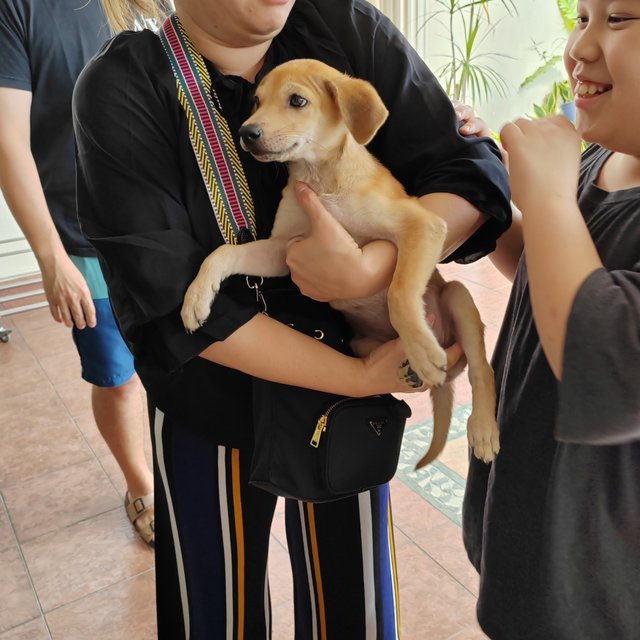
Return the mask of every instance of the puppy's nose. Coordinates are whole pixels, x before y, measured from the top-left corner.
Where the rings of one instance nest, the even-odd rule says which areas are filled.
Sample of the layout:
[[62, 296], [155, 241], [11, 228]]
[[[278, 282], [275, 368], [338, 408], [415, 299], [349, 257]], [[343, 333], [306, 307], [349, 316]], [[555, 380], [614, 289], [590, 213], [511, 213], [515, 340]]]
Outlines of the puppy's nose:
[[239, 134], [244, 143], [249, 146], [256, 142], [260, 138], [262, 134], [262, 129], [257, 125], [251, 124], [249, 125], [243, 125], [239, 130]]

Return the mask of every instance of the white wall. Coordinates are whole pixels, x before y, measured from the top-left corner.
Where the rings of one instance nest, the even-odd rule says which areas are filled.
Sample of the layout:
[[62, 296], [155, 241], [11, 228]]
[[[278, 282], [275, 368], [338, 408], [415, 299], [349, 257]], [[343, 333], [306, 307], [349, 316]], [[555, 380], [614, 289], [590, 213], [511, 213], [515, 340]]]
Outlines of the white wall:
[[[29, 249], [28, 245], [15, 221], [9, 211], [1, 192], [0, 193], [0, 280], [28, 273], [38, 272], [38, 266], [34, 256], [30, 251], [26, 254], [21, 254], [13, 256], [4, 256], [5, 253], [23, 249]], [[3, 241], [18, 239], [12, 242], [5, 242]]]
[[[561, 54], [566, 37], [555, 0], [514, 0], [519, 14], [513, 17], [508, 15], [498, 0], [491, 0], [488, 4], [492, 21], [496, 25], [495, 32], [483, 44], [482, 51], [507, 54], [510, 58], [500, 59], [498, 69], [510, 85], [510, 93], [508, 97], [493, 96], [489, 102], [474, 105], [494, 130], [498, 130], [503, 123], [516, 117], [533, 114], [532, 104], [541, 102], [546, 90], [554, 80], [565, 78], [562, 69], [539, 80], [525, 90], [517, 89], [522, 81], [540, 66], [541, 60], [532, 48], [534, 42], [538, 43], [540, 49]], [[425, 28], [421, 28], [430, 12], [442, 8], [433, 0], [378, 0], [373, 2], [401, 28], [418, 52], [434, 71], [448, 58], [449, 46], [442, 37], [446, 34], [436, 20], [429, 20]]]

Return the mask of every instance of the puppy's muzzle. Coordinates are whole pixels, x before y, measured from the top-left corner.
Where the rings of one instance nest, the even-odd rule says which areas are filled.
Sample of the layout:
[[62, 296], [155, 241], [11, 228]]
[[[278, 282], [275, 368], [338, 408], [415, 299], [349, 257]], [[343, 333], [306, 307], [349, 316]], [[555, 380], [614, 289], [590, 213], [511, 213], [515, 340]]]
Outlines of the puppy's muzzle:
[[243, 148], [250, 153], [259, 153], [262, 151], [263, 133], [262, 129], [258, 125], [252, 124], [240, 126], [239, 133]]

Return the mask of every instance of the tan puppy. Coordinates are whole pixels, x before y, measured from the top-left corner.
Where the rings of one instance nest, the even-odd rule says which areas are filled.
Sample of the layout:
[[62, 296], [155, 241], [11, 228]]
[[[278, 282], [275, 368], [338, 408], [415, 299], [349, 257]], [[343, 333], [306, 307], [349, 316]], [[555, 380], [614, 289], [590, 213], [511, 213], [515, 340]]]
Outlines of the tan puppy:
[[[288, 240], [309, 233], [309, 219], [297, 202], [293, 188], [298, 181], [306, 182], [319, 196], [324, 205], [361, 246], [374, 239], [387, 239], [398, 248], [397, 265], [389, 290], [366, 300], [337, 301], [331, 305], [345, 314], [357, 334], [352, 346], [358, 355], [365, 355], [379, 344], [399, 335], [411, 366], [403, 372], [411, 380], [412, 370], [430, 386], [434, 409], [434, 436], [428, 452], [418, 463], [418, 468], [434, 460], [446, 443], [453, 403], [453, 386], [447, 381], [445, 349], [457, 340], [466, 355], [448, 374], [451, 380], [468, 365], [474, 405], [468, 423], [468, 440], [477, 457], [489, 462], [499, 450], [499, 437], [495, 417], [495, 378], [486, 357], [481, 319], [468, 291], [459, 282], [445, 282], [435, 268], [440, 257], [446, 233], [445, 222], [406, 194], [401, 184], [365, 148], [389, 114], [382, 101], [370, 83], [347, 76], [316, 60], [290, 61], [272, 70], [262, 81], [256, 91], [256, 110], [240, 129], [241, 145], [261, 162], [279, 161], [288, 163], [289, 181], [284, 189], [270, 238], [241, 245], [222, 245], [207, 258], [185, 296], [181, 317], [187, 330], [196, 330], [208, 317], [212, 303], [224, 279], [234, 274], [274, 277], [288, 274], [285, 258]], [[428, 309], [440, 308], [439, 321], [432, 331], [425, 318], [425, 303]]]

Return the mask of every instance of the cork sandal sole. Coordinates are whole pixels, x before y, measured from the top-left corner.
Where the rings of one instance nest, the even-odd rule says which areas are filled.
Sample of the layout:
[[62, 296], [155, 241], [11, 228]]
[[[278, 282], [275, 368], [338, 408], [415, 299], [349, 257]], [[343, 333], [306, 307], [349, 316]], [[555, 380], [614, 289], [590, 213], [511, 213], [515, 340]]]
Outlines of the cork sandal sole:
[[140, 519], [143, 515], [154, 512], [154, 495], [150, 494], [136, 498], [135, 500], [131, 501], [127, 492], [125, 496], [124, 504], [127, 515], [130, 521], [144, 542], [153, 548], [155, 541], [154, 519], [145, 525], [141, 524]]

